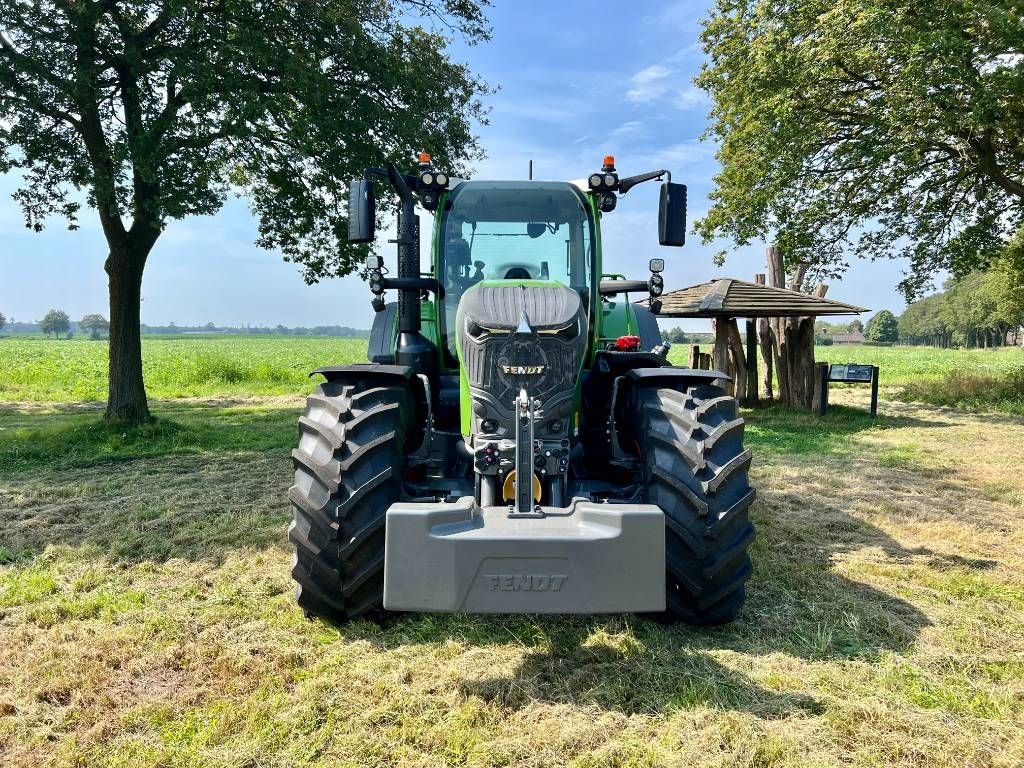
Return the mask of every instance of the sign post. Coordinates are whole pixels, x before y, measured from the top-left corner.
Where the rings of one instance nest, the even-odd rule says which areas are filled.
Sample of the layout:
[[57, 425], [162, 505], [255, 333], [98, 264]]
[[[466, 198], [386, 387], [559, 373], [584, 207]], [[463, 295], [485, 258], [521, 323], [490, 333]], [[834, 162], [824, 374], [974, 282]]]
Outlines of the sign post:
[[865, 364], [845, 363], [847, 364], [833, 364], [821, 368], [822, 382], [821, 381], [822, 394], [819, 413], [823, 415], [827, 412], [829, 396], [828, 398], [829, 382], [856, 383], [870, 384], [871, 390], [870, 413], [873, 418], [877, 415], [879, 367]]

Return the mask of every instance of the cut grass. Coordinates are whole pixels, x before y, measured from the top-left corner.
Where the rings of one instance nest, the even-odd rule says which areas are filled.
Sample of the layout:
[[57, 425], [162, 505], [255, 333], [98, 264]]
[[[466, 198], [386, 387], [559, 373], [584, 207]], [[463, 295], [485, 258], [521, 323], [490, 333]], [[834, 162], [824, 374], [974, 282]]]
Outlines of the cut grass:
[[758, 497], [752, 515], [759, 528], [749, 600], [737, 624], [709, 631], [665, 626], [634, 616], [572, 617], [405, 615], [338, 628], [305, 620], [293, 602], [286, 534], [294, 418], [302, 401], [157, 403], [155, 433], [122, 437], [95, 429], [96, 411], [11, 404], [0, 415], [0, 558], [0, 764], [15, 766], [551, 766], [825, 766], [1017, 766], [1024, 760], [1024, 483], [1016, 469], [1024, 460], [1024, 420], [885, 403], [879, 421], [862, 414], [864, 391], [843, 390], [840, 404], [824, 421], [770, 407], [746, 413]]

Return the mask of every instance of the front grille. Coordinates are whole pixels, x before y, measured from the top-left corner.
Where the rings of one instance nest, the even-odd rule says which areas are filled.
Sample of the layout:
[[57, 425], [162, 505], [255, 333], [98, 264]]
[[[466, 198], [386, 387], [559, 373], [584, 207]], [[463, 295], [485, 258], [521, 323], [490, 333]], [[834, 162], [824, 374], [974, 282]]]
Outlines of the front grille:
[[[463, 349], [468, 381], [471, 387], [485, 390], [504, 406], [509, 408], [521, 389], [526, 389], [530, 396], [544, 402], [553, 396], [574, 388], [586, 339], [583, 335], [570, 340], [526, 334], [512, 334], [502, 337], [491, 336], [481, 343], [466, 343]], [[505, 371], [505, 366], [513, 368], [523, 367], [530, 369], [543, 365], [543, 372], [521, 374]]]

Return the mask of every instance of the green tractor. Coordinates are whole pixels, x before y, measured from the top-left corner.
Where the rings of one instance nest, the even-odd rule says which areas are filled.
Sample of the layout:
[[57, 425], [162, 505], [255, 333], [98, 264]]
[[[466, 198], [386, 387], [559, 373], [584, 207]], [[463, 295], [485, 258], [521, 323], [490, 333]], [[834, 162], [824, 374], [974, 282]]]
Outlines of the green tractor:
[[[338, 622], [396, 611], [499, 613], [591, 613], [640, 612], [699, 625], [727, 623], [740, 611], [751, 569], [748, 549], [755, 535], [747, 514], [755, 494], [747, 482], [750, 463], [736, 401], [719, 386], [723, 373], [670, 366], [656, 320], [665, 261], [653, 258], [647, 281], [602, 274], [601, 220], [634, 185], [661, 178], [659, 236], [662, 246], [684, 245], [687, 190], [664, 169], [620, 179], [611, 156], [583, 182], [474, 181], [451, 178], [422, 154], [415, 173], [373, 167], [349, 187], [349, 240], [363, 244], [374, 241], [374, 178], [386, 179], [399, 198], [397, 273], [392, 277], [379, 256], [370, 256], [365, 267], [376, 311], [366, 363], [317, 369], [325, 380], [309, 398], [294, 452], [295, 483], [288, 492], [295, 514], [290, 529], [298, 603], [307, 614]], [[421, 273], [417, 203], [435, 214], [429, 273]], [[397, 293], [397, 303], [384, 301], [388, 290]]]

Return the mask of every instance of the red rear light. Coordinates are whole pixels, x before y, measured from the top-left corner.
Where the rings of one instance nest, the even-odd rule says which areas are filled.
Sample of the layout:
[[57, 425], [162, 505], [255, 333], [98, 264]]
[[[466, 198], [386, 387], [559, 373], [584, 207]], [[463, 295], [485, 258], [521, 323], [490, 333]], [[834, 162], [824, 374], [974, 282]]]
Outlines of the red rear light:
[[615, 343], [615, 349], [618, 351], [635, 351], [640, 349], [640, 336], [630, 335], [619, 336]]

